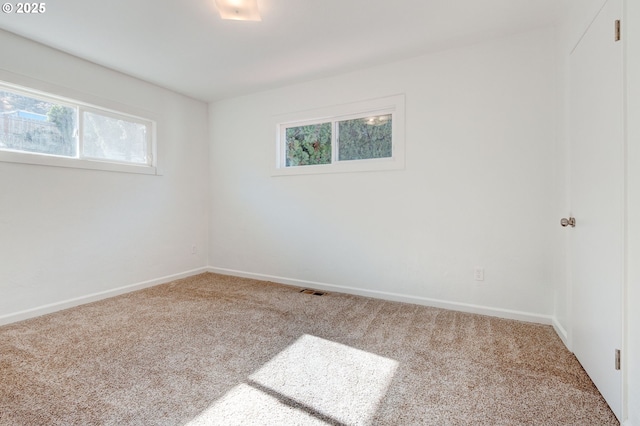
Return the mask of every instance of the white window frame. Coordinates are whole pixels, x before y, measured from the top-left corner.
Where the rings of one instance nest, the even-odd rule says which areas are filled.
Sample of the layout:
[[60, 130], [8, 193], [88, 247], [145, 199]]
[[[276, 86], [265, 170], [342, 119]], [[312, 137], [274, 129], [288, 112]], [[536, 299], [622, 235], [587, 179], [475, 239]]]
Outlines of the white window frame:
[[[277, 138], [276, 149], [276, 164], [272, 176], [302, 175], [311, 174], [394, 170], [405, 169], [405, 132], [404, 128], [405, 118], [405, 95], [394, 95], [386, 97], [305, 111], [287, 114], [275, 117]], [[392, 114], [392, 157], [341, 161], [337, 158], [338, 154], [338, 122], [346, 120]], [[332, 123], [332, 148], [331, 163], [322, 165], [286, 166], [286, 130], [290, 128], [323, 123]]]
[[[75, 109], [76, 114], [78, 139], [77, 153], [75, 157], [63, 156], [33, 152], [6, 149], [0, 148], [0, 162], [18, 163], [38, 165], [118, 172], [154, 175], [158, 175], [156, 153], [156, 124], [155, 120], [124, 112], [92, 104], [19, 85], [0, 80], [0, 88], [25, 96], [31, 97]], [[83, 154], [83, 112], [88, 112], [139, 124], [146, 126], [147, 160], [145, 164], [125, 162], [107, 159], [92, 158]]]

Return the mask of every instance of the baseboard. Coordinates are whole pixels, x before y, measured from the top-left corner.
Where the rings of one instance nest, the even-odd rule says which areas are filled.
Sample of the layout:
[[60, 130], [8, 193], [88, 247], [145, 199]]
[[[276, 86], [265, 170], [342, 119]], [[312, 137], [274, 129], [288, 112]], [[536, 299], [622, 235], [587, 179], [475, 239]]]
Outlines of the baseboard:
[[205, 272], [209, 272], [273, 282], [300, 287], [309, 287], [321, 290], [339, 292], [386, 300], [402, 302], [491, 316], [543, 324], [552, 325], [562, 340], [567, 344], [567, 334], [563, 327], [555, 319], [550, 316], [472, 304], [462, 303], [382, 291], [364, 289], [318, 282], [269, 275], [216, 267], [205, 267], [158, 278], [80, 297], [0, 316], [0, 326], [96, 301], [165, 283]]
[[552, 317], [552, 325], [554, 329], [562, 341], [569, 351], [571, 351], [571, 346], [568, 339], [568, 334], [564, 327], [560, 324], [556, 317], [554, 317], [556, 316]]
[[46, 305], [5, 315], [0, 316], [0, 325], [4, 325], [54, 312], [111, 297], [169, 282], [201, 273], [207, 272], [208, 268], [205, 267], [146, 281], [96, 293]]
[[301, 287], [308, 287], [319, 290], [332, 291], [381, 299], [435, 307], [446, 309], [516, 320], [551, 325], [553, 320], [551, 316], [471, 304], [461, 303], [381, 291], [364, 289], [296, 279], [241, 271], [217, 267], [208, 267], [209, 272], [240, 277], [272, 282]]

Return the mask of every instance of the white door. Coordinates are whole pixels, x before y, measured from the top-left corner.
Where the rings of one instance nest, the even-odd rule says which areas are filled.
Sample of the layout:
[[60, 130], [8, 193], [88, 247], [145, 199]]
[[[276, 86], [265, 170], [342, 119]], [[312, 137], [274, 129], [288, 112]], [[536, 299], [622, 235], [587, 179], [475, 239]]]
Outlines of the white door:
[[622, 388], [621, 373], [615, 369], [615, 350], [621, 348], [622, 336], [622, 300], [624, 257], [624, 197], [623, 104], [623, 56], [622, 41], [615, 41], [615, 21], [621, 18], [622, 11], [621, 0], [608, 0], [606, 4], [570, 56], [570, 186], [571, 214], [575, 219], [575, 228], [567, 227], [570, 237], [572, 290], [572, 350], [619, 419], [622, 413]]

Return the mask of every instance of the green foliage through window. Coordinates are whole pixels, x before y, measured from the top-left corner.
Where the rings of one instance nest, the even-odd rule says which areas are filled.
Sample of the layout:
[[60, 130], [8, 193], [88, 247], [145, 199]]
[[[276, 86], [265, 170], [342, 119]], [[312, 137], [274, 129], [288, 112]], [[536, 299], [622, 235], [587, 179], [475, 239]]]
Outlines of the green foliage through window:
[[332, 122], [286, 128], [286, 167], [297, 166], [327, 164], [331, 164], [332, 136]]
[[[368, 116], [345, 120], [339, 120], [338, 116], [331, 121], [298, 126], [281, 126], [284, 131], [285, 167], [292, 167], [312, 165], [323, 165], [332, 164], [332, 161], [343, 161], [388, 158], [393, 157], [393, 149], [392, 138], [393, 132], [392, 121], [393, 115], [390, 113]], [[332, 149], [337, 149], [336, 153], [332, 157]]]
[[388, 158], [392, 156], [392, 114], [341, 121], [338, 122], [338, 145], [339, 161], [381, 158]]

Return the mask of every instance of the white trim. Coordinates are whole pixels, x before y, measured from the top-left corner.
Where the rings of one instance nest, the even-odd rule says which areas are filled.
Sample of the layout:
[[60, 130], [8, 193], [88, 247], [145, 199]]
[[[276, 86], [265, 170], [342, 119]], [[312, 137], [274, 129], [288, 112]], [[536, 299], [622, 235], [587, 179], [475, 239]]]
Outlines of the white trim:
[[409, 303], [451, 310], [497, 317], [547, 325], [552, 325], [552, 316], [519, 311], [457, 302], [453, 302], [436, 299], [407, 295], [396, 293], [364, 289], [318, 282], [262, 274], [217, 267], [209, 267], [208, 272], [272, 282], [300, 287], [309, 287], [320, 290], [333, 291], [385, 300]]
[[0, 316], [0, 326], [32, 318], [119, 295], [154, 286], [206, 272], [272, 282], [299, 287], [309, 287], [320, 290], [332, 291], [392, 301], [402, 302], [464, 312], [548, 325], [552, 325], [562, 340], [566, 333], [553, 317], [545, 315], [513, 310], [463, 303], [446, 301], [442, 300], [382, 291], [371, 290], [298, 279], [288, 278], [210, 266], [200, 268], [100, 292]]
[[0, 316], [0, 325], [4, 325], [55, 312], [88, 303], [112, 297], [165, 283], [203, 273], [208, 272], [208, 268], [204, 267], [184, 272], [129, 285], [124, 286], [71, 299], [17, 312]]
[[631, 420], [628, 419], [621, 425], [626, 426], [634, 426], [634, 425]]
[[17, 163], [21, 164], [38, 165], [57, 167], [82, 169], [106, 171], [129, 173], [152, 175], [159, 175], [157, 167], [153, 166], [120, 163], [84, 158], [74, 158], [34, 153], [4, 150], [0, 150], [0, 162]]
[[568, 350], [572, 352], [571, 347], [569, 343], [568, 334], [565, 328], [563, 327], [555, 316], [554, 316], [550, 319], [552, 319], [552, 325], [554, 329]]
[[278, 168], [272, 172], [272, 176], [276, 177], [281, 176], [306, 175], [316, 174], [335, 173], [367, 172], [372, 171], [401, 170], [405, 169], [404, 162], [397, 161], [393, 158], [381, 158], [377, 159], [355, 160], [338, 162], [331, 164], [302, 166], [283, 168]]

